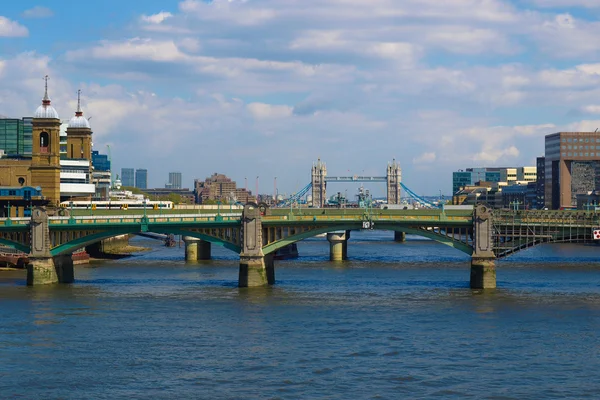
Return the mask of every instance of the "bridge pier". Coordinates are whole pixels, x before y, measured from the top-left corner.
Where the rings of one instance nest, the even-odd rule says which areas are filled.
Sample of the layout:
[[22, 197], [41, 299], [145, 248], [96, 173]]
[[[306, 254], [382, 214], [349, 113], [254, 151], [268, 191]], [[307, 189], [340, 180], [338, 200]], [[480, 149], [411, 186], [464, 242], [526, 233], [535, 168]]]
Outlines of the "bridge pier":
[[495, 258], [486, 258], [472, 257], [471, 261], [470, 284], [471, 289], [492, 289], [496, 288], [496, 277]]
[[211, 260], [211, 243], [194, 237], [188, 236], [184, 236], [183, 240], [185, 244], [185, 260], [188, 261]]
[[238, 284], [239, 287], [256, 287], [270, 285], [274, 284], [274, 259], [272, 253], [266, 256], [240, 255], [239, 281]]
[[30, 257], [29, 262], [27, 265], [27, 285], [29, 286], [53, 284], [59, 282], [57, 273], [55, 267], [54, 261], [52, 257]]
[[473, 289], [492, 289], [496, 288], [496, 280], [495, 255], [493, 251], [492, 228], [492, 219], [493, 217], [492, 210], [483, 205], [479, 205], [474, 208], [473, 223], [473, 251], [471, 259], [470, 287]]
[[347, 260], [347, 244], [350, 237], [350, 231], [346, 231], [344, 232], [333, 232], [327, 233], [327, 239], [330, 244], [330, 261], [340, 261]]
[[394, 231], [394, 241], [397, 242], [405, 242], [406, 240], [406, 233], [404, 232]]
[[262, 250], [263, 243], [262, 226], [262, 216], [268, 214], [268, 206], [264, 204], [249, 203], [244, 206], [242, 217], [242, 243], [240, 257], [239, 280], [239, 287], [252, 287], [263, 286], [274, 284], [274, 262], [273, 254], [269, 254], [265, 256]]

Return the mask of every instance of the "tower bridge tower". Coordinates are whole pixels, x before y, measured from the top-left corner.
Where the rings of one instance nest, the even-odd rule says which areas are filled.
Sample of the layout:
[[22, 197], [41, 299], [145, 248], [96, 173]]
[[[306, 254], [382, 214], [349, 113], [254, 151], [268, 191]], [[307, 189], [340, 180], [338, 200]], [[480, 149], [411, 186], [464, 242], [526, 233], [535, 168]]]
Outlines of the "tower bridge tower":
[[325, 205], [326, 199], [326, 181], [325, 181], [327, 173], [326, 165], [320, 159], [314, 164], [313, 164], [311, 177], [312, 189], [313, 207], [321, 208]]
[[387, 200], [388, 204], [400, 204], [401, 192], [401, 168], [394, 158], [393, 163], [388, 163], [387, 170]]

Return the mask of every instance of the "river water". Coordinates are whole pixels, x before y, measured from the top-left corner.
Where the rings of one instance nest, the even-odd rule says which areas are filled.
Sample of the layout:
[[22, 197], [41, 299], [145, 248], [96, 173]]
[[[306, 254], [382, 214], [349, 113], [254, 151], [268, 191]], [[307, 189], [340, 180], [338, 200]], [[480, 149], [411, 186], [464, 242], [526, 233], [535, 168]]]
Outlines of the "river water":
[[391, 232], [353, 232], [348, 251], [351, 261], [330, 264], [326, 239], [314, 239], [299, 243], [300, 259], [276, 262], [276, 285], [270, 288], [238, 289], [238, 256], [214, 245], [212, 261], [190, 264], [183, 262], [183, 248], [165, 248], [148, 239], [138, 238], [133, 242], [153, 249], [130, 258], [76, 267], [76, 284], [53, 287], [26, 287], [23, 272], [0, 272], [0, 398], [30, 399], [361, 399], [450, 398], [498, 399], [598, 398], [600, 390], [600, 247], [576, 245], [549, 245], [533, 248], [498, 262], [498, 289], [491, 291], [469, 290], [469, 258], [460, 252], [434, 242], [409, 236], [406, 243], [393, 243]]

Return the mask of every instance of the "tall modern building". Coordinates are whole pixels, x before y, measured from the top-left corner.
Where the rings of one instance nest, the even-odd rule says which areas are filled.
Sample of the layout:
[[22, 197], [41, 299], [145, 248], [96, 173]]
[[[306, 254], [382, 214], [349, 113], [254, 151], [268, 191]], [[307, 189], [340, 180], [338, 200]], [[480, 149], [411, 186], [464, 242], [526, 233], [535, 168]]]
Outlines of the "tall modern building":
[[0, 149], [4, 150], [4, 154], [8, 156], [20, 156], [31, 157], [32, 153], [32, 117], [26, 117], [21, 119], [4, 118], [0, 118]]
[[169, 181], [165, 186], [165, 188], [174, 189], [181, 189], [182, 187], [182, 173], [180, 172], [170, 172], [169, 175]]
[[508, 168], [494, 167], [482, 167], [480, 168], [466, 168], [466, 170], [461, 170], [453, 173], [453, 194], [459, 191], [461, 187], [474, 185], [478, 182], [484, 181], [487, 182], [501, 182], [501, 171], [509, 169]]
[[135, 187], [141, 189], [147, 189], [147, 169], [136, 169], [135, 174]]
[[545, 157], [537, 157], [536, 160], [537, 171], [536, 184], [536, 203], [538, 209], [543, 209], [545, 206]]
[[600, 186], [597, 177], [600, 166], [600, 132], [559, 132], [545, 136], [545, 206], [552, 209], [567, 207], [576, 207], [576, 194], [586, 194], [590, 191], [597, 190]]
[[135, 178], [134, 169], [132, 168], [122, 168], [121, 171], [121, 180], [122, 186], [129, 187], [135, 187]]

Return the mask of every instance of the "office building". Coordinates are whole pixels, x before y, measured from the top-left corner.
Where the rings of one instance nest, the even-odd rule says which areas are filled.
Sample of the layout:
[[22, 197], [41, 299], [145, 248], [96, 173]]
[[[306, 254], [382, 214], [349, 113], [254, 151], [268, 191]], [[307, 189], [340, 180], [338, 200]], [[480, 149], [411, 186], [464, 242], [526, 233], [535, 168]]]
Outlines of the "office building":
[[223, 174], [214, 173], [214, 174], [203, 181], [196, 179], [194, 182], [194, 192], [196, 196], [196, 202], [201, 204], [206, 202], [207, 200], [214, 201], [220, 201], [225, 204], [234, 203], [246, 203], [255, 200], [251, 192], [241, 188], [237, 188], [237, 183]]
[[545, 206], [545, 157], [537, 157], [536, 162], [537, 169], [536, 170], [536, 204], [538, 209], [543, 209]]
[[553, 209], [577, 207], [577, 194], [585, 194], [591, 191], [597, 190], [599, 186], [597, 177], [600, 164], [600, 133], [594, 132], [559, 132], [545, 136], [545, 207]]
[[132, 168], [122, 168], [121, 171], [121, 182], [122, 186], [127, 187], [135, 187], [135, 176], [134, 169]]
[[6, 118], [0, 118], [0, 147], [6, 156], [18, 156], [31, 157], [32, 153], [32, 130], [33, 126], [31, 117], [25, 117], [20, 119]]
[[147, 189], [147, 169], [136, 169], [135, 174], [135, 187], [139, 189]]
[[165, 186], [165, 188], [174, 189], [181, 189], [182, 187], [182, 176], [181, 172], [170, 172], [169, 175], [169, 181]]

